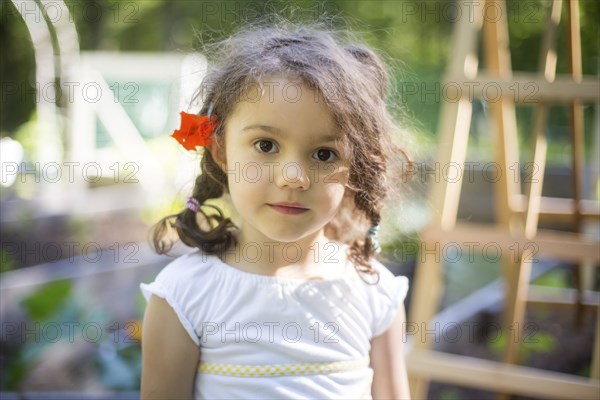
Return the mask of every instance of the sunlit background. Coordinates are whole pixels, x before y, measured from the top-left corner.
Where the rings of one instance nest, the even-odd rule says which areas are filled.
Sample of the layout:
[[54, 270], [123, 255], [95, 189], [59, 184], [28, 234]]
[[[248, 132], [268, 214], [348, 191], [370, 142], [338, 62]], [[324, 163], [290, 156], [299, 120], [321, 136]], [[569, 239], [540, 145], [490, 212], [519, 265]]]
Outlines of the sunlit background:
[[[140, 322], [145, 304], [137, 287], [141, 281], [149, 282], [170, 259], [155, 255], [148, 245], [148, 228], [162, 216], [181, 209], [198, 170], [198, 158], [181, 150], [169, 135], [177, 127], [179, 110], [198, 111], [188, 103], [206, 68], [205, 56], [195, 51], [201, 41], [223, 39], [242, 24], [275, 11], [290, 20], [310, 22], [328, 14], [357, 32], [371, 46], [387, 56], [396, 81], [392, 101], [399, 106], [398, 118], [410, 137], [400, 138], [419, 166], [435, 159], [442, 90], [439, 85], [452, 53], [451, 39], [456, 17], [446, 4], [458, 2], [357, 0], [248, 2], [244, 1], [130, 0], [22, 1], [1, 0], [0, 7], [1, 90], [0, 129], [1, 192], [0, 197], [0, 392], [67, 392], [78, 398], [86, 393], [112, 393], [135, 396], [140, 379]], [[539, 310], [549, 321], [535, 325], [535, 340], [521, 346], [520, 363], [589, 377], [595, 319], [574, 322], [570, 313], [552, 314], [546, 309]], [[432, 218], [426, 195], [428, 175], [419, 174], [402, 188], [406, 195], [403, 203], [387, 211], [382, 234], [386, 264], [396, 273], [413, 276], [419, 230]], [[537, 72], [539, 48], [549, 1], [507, 1], [512, 69]], [[570, 143], [567, 107], [551, 107], [546, 133], [548, 140], [548, 169], [543, 193], [559, 197], [570, 197]], [[485, 288], [489, 294], [501, 275], [496, 263], [477, 258], [446, 263], [446, 288], [442, 308], [450, 311], [453, 304]], [[600, 1], [580, 1], [583, 75], [599, 75]], [[483, 165], [494, 157], [486, 99], [475, 98], [467, 160]], [[598, 108], [585, 104], [585, 198], [598, 201]], [[459, 216], [470, 221], [493, 221], [492, 184], [483, 180], [464, 186]], [[446, 351], [496, 360], [505, 343], [485, 340], [484, 335], [465, 342], [439, 344]], [[569, 289], [574, 283], [569, 267], [547, 260], [535, 279], [537, 284]], [[442, 383], [431, 385], [431, 399], [492, 398], [490, 393]], [[532, 107], [518, 106], [517, 110], [519, 142], [523, 159], [531, 156]], [[461, 311], [464, 317], [495, 320], [501, 306], [500, 300]], [[557, 31], [558, 73], [566, 71], [565, 32]]]

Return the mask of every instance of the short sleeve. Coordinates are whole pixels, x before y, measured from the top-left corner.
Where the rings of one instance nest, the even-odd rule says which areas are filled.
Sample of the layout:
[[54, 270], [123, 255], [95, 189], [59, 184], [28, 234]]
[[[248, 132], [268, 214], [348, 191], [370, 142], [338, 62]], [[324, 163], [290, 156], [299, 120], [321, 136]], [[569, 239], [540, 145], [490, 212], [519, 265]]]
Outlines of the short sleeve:
[[190, 274], [193, 270], [186, 261], [189, 257], [183, 256], [168, 264], [156, 277], [154, 281], [148, 284], [144, 283], [140, 283], [140, 288], [146, 300], [150, 300], [152, 294], [164, 299], [171, 307], [176, 314], [183, 327], [190, 336], [196, 345], [200, 345], [199, 334], [195, 331], [194, 326], [191, 321], [193, 312], [193, 299], [190, 298], [190, 292], [192, 289], [190, 283]]
[[407, 277], [403, 276], [395, 276], [386, 268], [382, 266], [378, 269], [380, 274], [380, 278], [374, 294], [376, 298], [372, 302], [373, 308], [373, 324], [372, 328], [373, 336], [379, 336], [389, 329], [393, 322], [396, 318], [399, 310], [404, 301], [408, 291], [409, 283]]

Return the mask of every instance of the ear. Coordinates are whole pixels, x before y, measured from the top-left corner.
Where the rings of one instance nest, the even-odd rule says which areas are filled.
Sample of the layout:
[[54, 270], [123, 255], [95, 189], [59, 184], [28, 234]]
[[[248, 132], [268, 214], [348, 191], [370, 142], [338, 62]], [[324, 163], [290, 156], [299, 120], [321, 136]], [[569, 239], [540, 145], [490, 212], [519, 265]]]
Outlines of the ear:
[[213, 159], [222, 170], [226, 172], [227, 168], [225, 153], [225, 149], [217, 143], [214, 140], [210, 145], [206, 147], [206, 150], [210, 152]]

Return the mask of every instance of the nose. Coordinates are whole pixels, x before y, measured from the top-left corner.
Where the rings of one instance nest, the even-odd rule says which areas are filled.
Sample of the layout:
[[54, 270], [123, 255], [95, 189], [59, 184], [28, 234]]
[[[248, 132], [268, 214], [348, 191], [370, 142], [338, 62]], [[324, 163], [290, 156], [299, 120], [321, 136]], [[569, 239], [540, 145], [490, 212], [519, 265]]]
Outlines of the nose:
[[307, 170], [300, 162], [288, 162], [283, 164], [276, 179], [277, 185], [281, 188], [285, 187], [294, 189], [307, 190], [310, 186], [310, 178]]

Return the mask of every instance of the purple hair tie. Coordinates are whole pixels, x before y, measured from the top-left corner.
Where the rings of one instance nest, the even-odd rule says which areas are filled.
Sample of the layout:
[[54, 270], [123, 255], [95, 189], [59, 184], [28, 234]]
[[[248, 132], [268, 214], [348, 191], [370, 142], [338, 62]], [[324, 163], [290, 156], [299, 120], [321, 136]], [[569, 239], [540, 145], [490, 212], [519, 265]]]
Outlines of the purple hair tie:
[[192, 211], [196, 213], [198, 213], [200, 209], [200, 204], [196, 198], [192, 197], [188, 197], [186, 201], [186, 207]]

